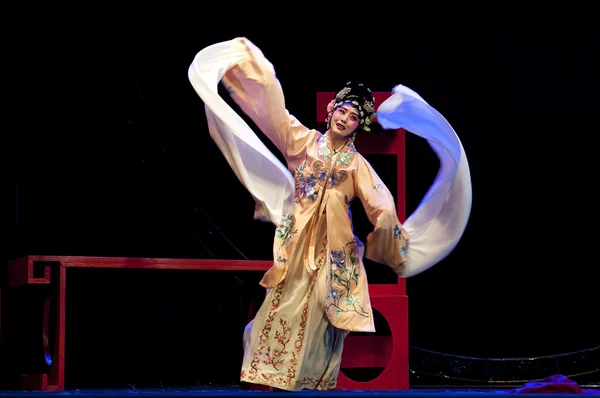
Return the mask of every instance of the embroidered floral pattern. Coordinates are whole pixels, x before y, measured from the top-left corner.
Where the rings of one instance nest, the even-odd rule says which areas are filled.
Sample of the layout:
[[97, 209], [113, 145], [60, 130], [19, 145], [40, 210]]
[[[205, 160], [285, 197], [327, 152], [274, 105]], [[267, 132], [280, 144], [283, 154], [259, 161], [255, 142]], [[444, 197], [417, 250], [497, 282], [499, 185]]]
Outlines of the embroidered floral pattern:
[[320, 269], [324, 263], [326, 259], [327, 255], [327, 243], [326, 241], [322, 243], [322, 248], [319, 253], [315, 262], [317, 266], [318, 269]]
[[271, 308], [265, 322], [258, 341], [256, 350], [253, 352], [253, 356], [247, 376], [252, 379], [258, 378], [258, 366], [261, 361], [262, 356], [265, 355], [266, 344], [269, 339], [269, 337], [272, 327], [273, 322], [277, 313], [281, 299], [283, 288], [283, 282], [277, 286], [277, 287], [272, 300], [271, 301]]
[[323, 135], [318, 141], [317, 151], [320, 158], [325, 159], [328, 163], [331, 159], [331, 151], [328, 145], [329, 140], [327, 136]]
[[327, 164], [322, 161], [318, 160], [314, 162], [313, 163], [312, 167], [313, 173], [314, 176], [315, 174], [317, 181], [317, 183], [321, 186], [323, 186], [327, 178]]
[[348, 143], [341, 152], [333, 156], [329, 146], [329, 140], [327, 135], [322, 135], [319, 139], [317, 145], [317, 158], [308, 169], [309, 160], [308, 156], [297, 168], [291, 171], [293, 177], [295, 182], [295, 202], [299, 203], [306, 198], [309, 198], [313, 203], [317, 201], [320, 189], [328, 183], [331, 186], [336, 186], [348, 179], [348, 172], [343, 169], [351, 164], [356, 152], [356, 148], [352, 142]]
[[326, 297], [327, 302], [326, 311], [333, 307], [336, 309], [335, 314], [347, 312], [352, 312], [364, 317], [368, 317], [371, 315], [362, 307], [361, 298], [350, 294], [351, 287], [352, 283], [358, 284], [360, 265], [355, 241], [348, 242], [341, 250], [332, 250], [330, 255], [331, 271], [331, 289], [329, 293]]
[[[402, 233], [401, 229], [399, 225], [396, 225], [393, 230], [393, 236], [395, 239], [404, 240], [406, 243], [406, 240]], [[405, 244], [399, 247], [399, 254], [403, 255], [406, 254], [406, 246]]]
[[323, 390], [335, 388], [337, 383], [337, 378], [333, 378], [329, 380], [310, 378], [304, 377], [302, 380], [297, 382], [296, 385], [297, 389], [307, 388], [319, 390]]
[[305, 174], [307, 164], [307, 160], [305, 160], [292, 172], [295, 182], [295, 202], [298, 203], [305, 198], [310, 198], [314, 203], [318, 196], [318, 192], [317, 185], [318, 181], [314, 174], [315, 173]]
[[348, 174], [345, 170], [341, 170], [333, 169], [329, 180], [329, 184], [332, 186], [336, 186], [343, 182], [347, 179], [348, 175]]
[[294, 230], [295, 219], [293, 215], [289, 214], [283, 215], [279, 226], [276, 230], [276, 237], [281, 240], [281, 246], [288, 244], [292, 237], [298, 230]]
[[284, 364], [284, 359], [281, 358], [284, 357], [289, 353], [286, 348], [287, 344], [291, 340], [289, 335], [291, 328], [286, 320], [280, 318], [279, 323], [281, 327], [281, 331], [277, 329], [274, 336], [276, 342], [282, 347], [271, 350], [271, 346], [268, 346], [265, 355], [265, 359], [263, 360], [263, 364], [268, 365], [272, 365], [274, 369], [279, 370], [279, 367]]
[[354, 155], [355, 149], [353, 148], [348, 148], [350, 149], [346, 152], [342, 152], [340, 153], [338, 158], [335, 163], [336, 166], [349, 166], [351, 160]]
[[[309, 378], [297, 379], [297, 371], [304, 342], [308, 318], [308, 305], [318, 274], [318, 269], [314, 274], [307, 294], [305, 298], [298, 331], [293, 346], [287, 346], [291, 339], [292, 326], [285, 320], [277, 315], [282, 296], [284, 283], [278, 285], [273, 297], [270, 310], [262, 329], [252, 357], [249, 371], [243, 369], [240, 374], [242, 381], [255, 382], [263, 382], [269, 385], [285, 388], [295, 387], [295, 389], [310, 388], [321, 389], [335, 387], [336, 379], [323, 381]], [[287, 366], [287, 377], [275, 376], [271, 373], [264, 373], [260, 370], [265, 366], [271, 367], [282, 373]], [[276, 330], [273, 339], [269, 342], [271, 332], [274, 326], [277, 317], [280, 328]], [[274, 340], [276, 348], [271, 349]]]
[[[332, 186], [336, 186], [345, 181], [348, 177], [348, 171], [339, 168], [347, 167], [351, 164], [352, 160], [356, 153], [356, 149], [353, 142], [349, 142], [341, 151], [334, 156], [331, 155], [331, 151], [329, 148], [329, 139], [327, 135], [324, 135], [319, 138], [318, 145], [318, 156], [323, 161], [315, 161], [313, 164], [313, 171], [318, 177], [318, 181], [321, 183], [328, 178], [327, 182]], [[327, 177], [327, 172], [330, 167], [332, 169]], [[335, 159], [333, 165], [330, 163]]]
[[285, 265], [287, 263], [287, 259], [281, 254], [281, 250], [278, 249], [277, 251], [276, 258], [277, 263], [281, 265]]

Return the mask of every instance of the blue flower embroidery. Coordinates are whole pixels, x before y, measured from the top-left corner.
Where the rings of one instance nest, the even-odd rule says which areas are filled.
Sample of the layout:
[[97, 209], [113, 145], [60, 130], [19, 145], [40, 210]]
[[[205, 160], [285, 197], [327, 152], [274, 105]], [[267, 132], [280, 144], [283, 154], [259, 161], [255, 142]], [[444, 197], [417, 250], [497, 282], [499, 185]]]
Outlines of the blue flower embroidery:
[[[364, 317], [369, 317], [370, 315], [362, 306], [360, 297], [350, 294], [351, 287], [352, 283], [358, 284], [359, 276], [360, 264], [355, 245], [355, 241], [348, 242], [341, 250], [332, 250], [330, 254], [331, 272], [331, 278], [332, 284], [331, 289], [326, 298], [329, 300], [326, 310], [332, 307], [336, 308], [336, 314], [347, 312], [352, 312]], [[346, 251], [350, 245], [350, 251]]]

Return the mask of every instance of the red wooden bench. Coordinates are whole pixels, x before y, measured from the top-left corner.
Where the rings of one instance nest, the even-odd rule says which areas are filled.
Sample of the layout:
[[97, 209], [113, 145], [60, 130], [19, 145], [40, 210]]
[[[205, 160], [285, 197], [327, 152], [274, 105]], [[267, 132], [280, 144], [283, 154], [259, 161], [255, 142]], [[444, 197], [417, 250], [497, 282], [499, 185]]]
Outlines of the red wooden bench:
[[[64, 390], [65, 374], [65, 344], [67, 268], [108, 268], [117, 269], [122, 268], [137, 269], [174, 270], [188, 270], [207, 271], [211, 270], [226, 271], [256, 271], [265, 272], [272, 266], [272, 261], [224, 260], [205, 259], [143, 258], [65, 256], [27, 256], [9, 262], [9, 289], [24, 285], [51, 285], [51, 289], [45, 298], [42, 323], [42, 334], [40, 338], [44, 347], [44, 358], [50, 358], [49, 372], [45, 374], [22, 375], [22, 389], [49, 390]], [[49, 343], [50, 328], [55, 328], [53, 345]]]

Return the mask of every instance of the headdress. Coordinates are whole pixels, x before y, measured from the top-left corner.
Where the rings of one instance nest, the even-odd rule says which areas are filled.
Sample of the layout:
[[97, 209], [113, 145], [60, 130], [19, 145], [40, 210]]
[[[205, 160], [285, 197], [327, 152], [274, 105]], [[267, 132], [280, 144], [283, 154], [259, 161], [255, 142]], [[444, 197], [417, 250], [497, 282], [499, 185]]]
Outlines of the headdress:
[[375, 117], [376, 115], [374, 109], [374, 101], [371, 90], [361, 83], [353, 82], [347, 82], [345, 87], [343, 88], [336, 94], [335, 99], [330, 102], [327, 109], [328, 113], [326, 122], [329, 123], [332, 113], [340, 106], [344, 103], [349, 103], [358, 110], [360, 119], [359, 126], [357, 130], [370, 131], [370, 125]]

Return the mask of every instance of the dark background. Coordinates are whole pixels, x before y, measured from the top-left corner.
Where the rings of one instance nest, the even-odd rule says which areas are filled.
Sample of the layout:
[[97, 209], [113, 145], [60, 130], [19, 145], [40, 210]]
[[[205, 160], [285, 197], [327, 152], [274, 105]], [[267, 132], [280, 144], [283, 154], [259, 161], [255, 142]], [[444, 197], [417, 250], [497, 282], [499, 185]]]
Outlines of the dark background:
[[[472, 173], [473, 209], [465, 235], [452, 254], [432, 269], [407, 281], [410, 309], [410, 346], [452, 354], [480, 357], [533, 357], [582, 350], [600, 345], [600, 328], [595, 324], [599, 302], [597, 246], [597, 140], [600, 79], [599, 34], [551, 30], [547, 32], [403, 31], [388, 27], [317, 29], [320, 18], [274, 24], [248, 18], [230, 21], [218, 13], [189, 15], [183, 10], [164, 15], [158, 11], [48, 18], [41, 15], [21, 27], [24, 34], [12, 42], [6, 84], [14, 90], [7, 109], [11, 127], [4, 130], [2, 147], [7, 161], [4, 183], [4, 237], [0, 281], [5, 287], [8, 260], [28, 254], [197, 258], [271, 259], [272, 226], [252, 220], [254, 205], [208, 136], [203, 105], [187, 80], [187, 70], [196, 53], [207, 45], [244, 35], [254, 42], [274, 65], [286, 96], [287, 108], [307, 126], [315, 127], [315, 92], [338, 90], [347, 80], [361, 79], [375, 91], [388, 91], [399, 82], [415, 90], [448, 119], [463, 142]], [[144, 384], [236, 383], [238, 374], [246, 301], [240, 296], [255, 288], [261, 275], [237, 273], [202, 273], [107, 270], [69, 270], [67, 352], [71, 386]], [[407, 134], [407, 214], [414, 210], [435, 176], [437, 161], [425, 142]], [[393, 181], [389, 160], [372, 158], [384, 180]], [[216, 22], [213, 26], [197, 21], [203, 18]]]

